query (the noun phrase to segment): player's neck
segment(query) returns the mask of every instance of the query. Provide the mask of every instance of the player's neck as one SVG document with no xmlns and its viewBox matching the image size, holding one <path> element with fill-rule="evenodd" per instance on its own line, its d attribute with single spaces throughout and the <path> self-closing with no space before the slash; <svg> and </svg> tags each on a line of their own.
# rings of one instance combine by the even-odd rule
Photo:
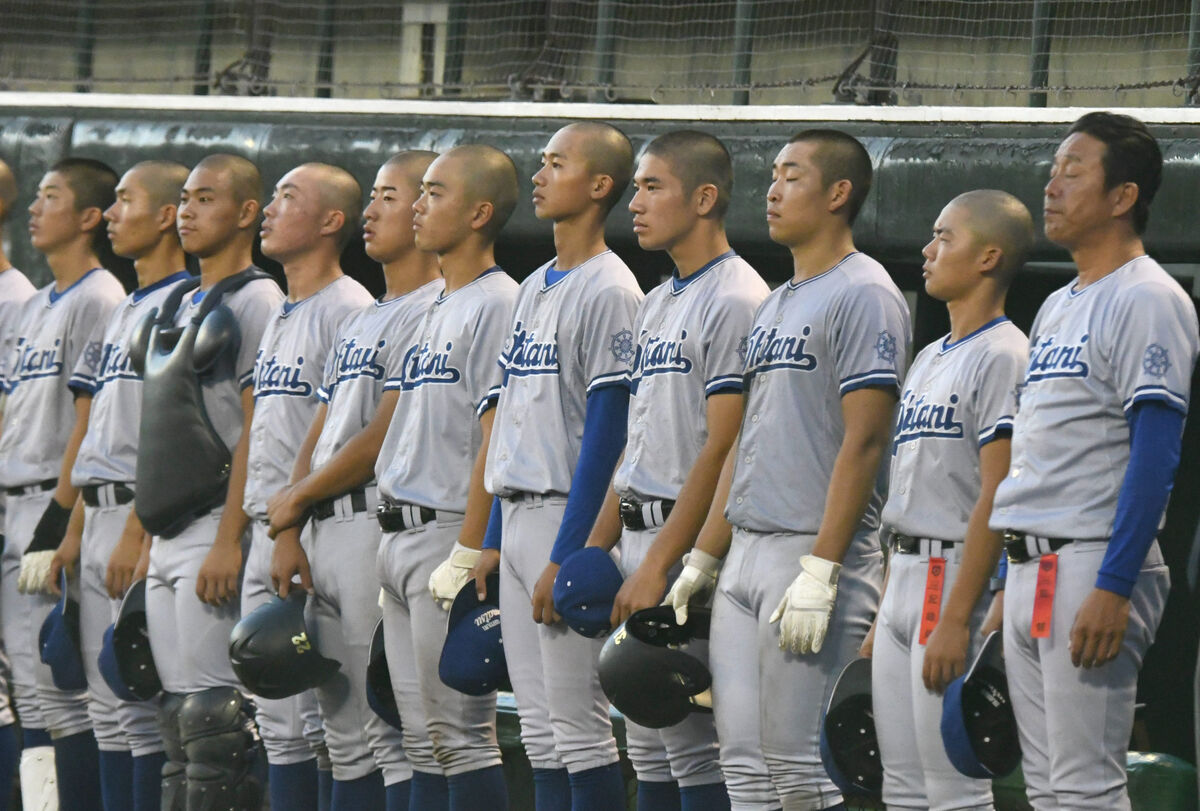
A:
<svg viewBox="0 0 1200 811">
<path fill-rule="evenodd" d="M 148 253 L 134 260 L 134 267 L 139 288 L 145 288 L 185 268 L 186 264 L 186 258 L 178 243 L 165 238 Z"/>
<path fill-rule="evenodd" d="M 1004 316 L 1004 305 L 1005 297 L 1002 293 L 998 295 L 989 287 L 981 285 L 962 298 L 946 302 L 950 320 L 950 340 L 955 343 L 995 319 Z"/>
<path fill-rule="evenodd" d="M 436 255 L 414 249 L 400 257 L 383 265 L 383 272 L 386 286 L 384 300 L 391 300 L 407 294 L 438 278 L 440 273 Z"/>
<path fill-rule="evenodd" d="M 283 270 L 287 282 L 289 302 L 296 302 L 308 298 L 339 278 L 343 275 L 337 255 L 330 256 L 328 252 L 314 252 L 283 263 Z"/>
<path fill-rule="evenodd" d="M 86 241 L 74 241 L 44 255 L 55 279 L 56 290 L 60 292 L 66 289 L 83 277 L 87 272 L 100 266 L 100 261 L 91 247 L 90 238 Z"/>
<path fill-rule="evenodd" d="M 249 239 L 243 241 L 238 239 L 213 255 L 199 259 L 201 274 L 201 289 L 208 290 L 220 281 L 246 269 L 253 264 L 253 259 Z"/>
<path fill-rule="evenodd" d="M 793 281 L 798 282 L 823 274 L 839 263 L 845 257 L 856 250 L 850 228 L 839 221 L 838 227 L 828 229 L 817 233 L 803 243 L 790 246 L 794 270 Z"/>
<path fill-rule="evenodd" d="M 681 278 L 687 278 L 718 257 L 731 250 L 724 229 L 719 227 L 708 227 L 705 222 L 700 222 L 692 233 L 667 250 Z"/>
<path fill-rule="evenodd" d="M 1146 254 L 1144 245 L 1140 237 L 1135 234 L 1117 229 L 1110 229 L 1071 248 L 1071 255 L 1077 269 L 1076 289 L 1081 289 L 1102 279 L 1133 259 Z"/>
<path fill-rule="evenodd" d="M 496 264 L 492 244 L 480 245 L 469 240 L 438 256 L 438 263 L 445 282 L 445 290 L 448 295 L 468 284 Z"/>
<path fill-rule="evenodd" d="M 0 245 L 0 272 L 3 272 L 12 268 L 13 266 L 3 249 Z"/>
<path fill-rule="evenodd" d="M 608 250 L 604 235 L 604 218 L 598 215 L 598 209 L 589 209 L 588 213 L 555 222 L 553 231 L 556 257 L 556 267 L 561 270 L 567 270 L 577 267 L 589 259 Z"/>
</svg>

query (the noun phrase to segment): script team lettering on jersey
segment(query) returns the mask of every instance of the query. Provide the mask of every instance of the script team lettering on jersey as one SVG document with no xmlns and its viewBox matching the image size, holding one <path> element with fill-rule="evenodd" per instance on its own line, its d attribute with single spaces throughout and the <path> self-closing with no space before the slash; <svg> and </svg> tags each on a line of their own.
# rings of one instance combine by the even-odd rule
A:
<svg viewBox="0 0 1200 811">
<path fill-rule="evenodd" d="M 766 328 L 756 325 L 752 331 L 749 340 L 747 370 L 756 373 L 777 369 L 793 369 L 806 372 L 815 370 L 818 364 L 817 357 L 806 351 L 806 342 L 812 331 L 811 327 L 805 324 L 800 335 L 780 334 L 778 327 Z"/>
<path fill-rule="evenodd" d="M 642 378 L 658 374 L 689 374 L 693 367 L 692 361 L 684 355 L 684 347 L 687 336 L 687 330 L 681 330 L 677 341 L 657 336 L 645 337 L 650 330 L 642 329 L 641 334 L 644 344 L 640 341 L 634 357 L 631 392 L 636 393 L 638 381 Z"/>
<path fill-rule="evenodd" d="M 1056 336 L 1050 336 L 1039 339 L 1031 349 L 1026 383 L 1043 380 L 1058 378 L 1089 377 L 1089 367 L 1082 358 L 1089 336 L 1085 333 L 1076 344 L 1059 344 L 1055 342 Z"/>
<path fill-rule="evenodd" d="M 63 358 L 61 354 L 61 338 L 55 339 L 53 348 L 42 348 L 30 344 L 25 337 L 19 337 L 16 344 L 17 358 L 16 370 L 13 376 L 15 381 L 57 376 L 63 371 Z"/>
<path fill-rule="evenodd" d="M 380 339 L 374 346 L 359 344 L 353 336 L 340 343 L 336 350 L 335 361 L 336 382 L 340 383 L 353 378 L 364 377 L 380 380 L 384 379 L 385 369 L 377 362 L 380 351 L 387 345 L 386 339 Z"/>
<path fill-rule="evenodd" d="M 461 372 L 449 364 L 449 360 L 454 342 L 446 342 L 445 351 L 436 351 L 428 343 L 412 347 L 406 352 L 402 365 L 402 378 L 401 389 L 406 391 L 415 389 L 424 384 L 454 384 L 461 379 Z"/>
<path fill-rule="evenodd" d="M 310 396 L 313 392 L 310 384 L 301 379 L 304 357 L 297 357 L 295 365 L 279 361 L 276 355 L 264 360 L 262 350 L 259 350 L 254 373 L 254 393 L 256 397 L 269 395 Z"/>
<path fill-rule="evenodd" d="M 960 400 L 958 394 L 951 394 L 946 404 L 927 401 L 927 395 L 918 396 L 910 390 L 906 390 L 899 409 L 893 452 L 902 444 L 924 438 L 935 438 L 958 439 L 964 436 L 962 422 L 956 419 L 956 408 Z"/>
<path fill-rule="evenodd" d="M 505 354 L 503 363 L 505 379 L 510 375 L 522 376 L 541 374 L 560 374 L 557 334 L 548 341 L 538 341 L 536 335 L 525 328 L 522 322 L 515 323 L 511 349 Z"/>
</svg>

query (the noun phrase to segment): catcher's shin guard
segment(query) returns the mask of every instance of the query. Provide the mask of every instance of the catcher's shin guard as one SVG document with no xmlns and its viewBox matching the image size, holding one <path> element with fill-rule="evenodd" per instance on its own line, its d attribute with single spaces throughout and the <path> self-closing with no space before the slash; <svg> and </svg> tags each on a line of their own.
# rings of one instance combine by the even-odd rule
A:
<svg viewBox="0 0 1200 811">
<path fill-rule="evenodd" d="M 162 783 L 161 806 L 162 811 L 186 811 L 186 756 L 182 745 L 179 716 L 185 696 L 171 693 L 164 693 L 159 711 L 159 726 L 167 759 L 162 768 Z"/>
<path fill-rule="evenodd" d="M 183 744 L 187 757 L 187 811 L 258 811 L 262 802 L 262 787 L 251 770 L 259 749 L 259 739 L 251 715 L 246 712 L 242 695 L 235 687 L 209 688 L 188 696 L 179 712 Z"/>
</svg>

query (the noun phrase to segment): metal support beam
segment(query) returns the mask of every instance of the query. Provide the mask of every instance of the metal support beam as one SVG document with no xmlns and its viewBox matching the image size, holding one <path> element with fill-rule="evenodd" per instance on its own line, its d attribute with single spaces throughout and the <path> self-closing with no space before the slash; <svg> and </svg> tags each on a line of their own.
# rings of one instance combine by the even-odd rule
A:
<svg viewBox="0 0 1200 811">
<path fill-rule="evenodd" d="M 1190 5 L 1189 26 L 1187 76 L 1192 77 L 1200 76 L 1200 0 L 1192 0 Z M 1200 105 L 1200 81 L 1193 79 L 1190 84 L 1185 102 L 1190 106 Z"/>
<path fill-rule="evenodd" d="M 1030 85 L 1035 88 L 1048 88 L 1049 64 L 1052 46 L 1053 24 L 1055 13 L 1055 0 L 1035 0 L 1033 8 L 1030 70 Z M 1029 107 L 1047 107 L 1047 93 L 1043 90 L 1036 90 L 1030 93 Z"/>
<path fill-rule="evenodd" d="M 737 0 L 735 8 L 735 20 L 733 44 L 734 51 L 733 60 L 733 83 L 738 89 L 734 91 L 733 105 L 748 105 L 750 101 L 751 64 L 754 24 L 754 0 Z"/>
<path fill-rule="evenodd" d="M 596 5 L 597 20 L 594 47 L 599 58 L 596 77 L 597 87 L 593 94 L 593 101 L 598 102 L 610 101 L 611 90 L 615 75 L 615 40 L 616 16 L 614 0 L 599 0 Z"/>
<path fill-rule="evenodd" d="M 95 42 L 95 12 L 96 0 L 86 0 L 79 5 L 79 15 L 77 21 L 77 33 L 75 58 L 76 76 L 76 91 L 82 93 L 90 92 L 92 88 L 94 52 Z"/>
<path fill-rule="evenodd" d="M 332 97 L 333 68 L 333 58 L 336 26 L 335 19 L 335 0 L 324 0 L 320 10 L 319 27 L 320 48 L 316 76 L 316 97 L 327 98 Z"/>
<path fill-rule="evenodd" d="M 194 62 L 194 73 L 193 95 L 208 95 L 210 79 L 213 35 L 215 22 L 215 0 L 206 0 L 202 5 L 200 11 L 200 35 L 197 44 Z"/>
</svg>

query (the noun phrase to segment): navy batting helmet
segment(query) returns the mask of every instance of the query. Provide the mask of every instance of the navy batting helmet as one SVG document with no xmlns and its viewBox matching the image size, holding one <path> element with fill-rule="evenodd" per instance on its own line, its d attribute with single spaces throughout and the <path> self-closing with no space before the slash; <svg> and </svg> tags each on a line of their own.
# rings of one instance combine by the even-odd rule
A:
<svg viewBox="0 0 1200 811">
<path fill-rule="evenodd" d="M 87 684 L 80 648 L 79 604 L 70 594 L 67 572 L 64 567 L 60 576 L 61 597 L 44 621 L 39 632 L 39 648 L 41 661 L 50 667 L 53 684 L 61 690 L 86 690 Z"/>
<path fill-rule="evenodd" d="M 990 634 L 967 673 L 951 682 L 945 691 L 941 722 L 941 732 L 947 756 L 956 769 L 965 775 L 982 779 L 1002 777 L 1013 771 L 1020 762 L 1021 754 L 1017 726 L 1009 695 L 1003 657 L 1002 632 L 996 631 Z"/>
<path fill-rule="evenodd" d="M 843 792 L 877 797 L 881 796 L 883 772 L 873 716 L 871 685 L 871 659 L 859 658 L 848 663 L 838 678 L 825 711 L 821 726 L 820 750 L 823 763 L 829 776 Z"/>
<path fill-rule="evenodd" d="M 614 707 L 635 723 L 650 728 L 665 728 L 681 722 L 692 711 L 711 711 L 711 674 L 705 663 L 687 650 L 690 641 L 708 638 L 710 610 L 699 608 L 689 610 L 688 621 L 682 626 L 677 624 L 672 606 L 657 606 L 635 612 L 606 640 L 599 657 L 599 677 L 602 688 Z"/>
<path fill-rule="evenodd" d="M 572 553 L 565 558 L 555 578 L 552 593 L 555 609 L 571 629 L 584 636 L 593 638 L 602 636 L 611 630 L 610 618 L 615 598 L 623 582 L 623 577 L 615 561 L 607 551 L 598 547 L 585 547 Z"/>
<path fill-rule="evenodd" d="M 493 573 L 486 580 L 487 591 L 484 600 L 478 600 L 474 578 L 468 580 L 456 597 L 449 612 L 447 634 L 439 664 L 439 678 L 448 686 L 468 695 L 482 696 L 496 690 L 511 690 L 500 625 L 499 594 L 499 574 Z"/>
<path fill-rule="evenodd" d="M 368 705 L 382 719 L 397 730 L 402 730 L 402 724 L 390 677 L 390 671 L 386 657 L 383 618 L 375 626 L 369 650 L 366 677 L 366 692 Z"/>
<path fill-rule="evenodd" d="M 285 599 L 275 596 L 242 618 L 234 627 L 230 636 L 229 653 L 234 672 L 245 686 L 254 694 L 269 699 L 280 699 L 295 695 L 321 684 L 337 672 L 341 663 L 322 656 L 308 635 L 304 618 L 304 609 L 307 593 L 300 589 L 293 589 Z"/>
<path fill-rule="evenodd" d="M 117 696 L 126 700 L 149 700 L 158 695 L 162 687 L 152 655 L 147 627 L 146 608 L 146 581 L 142 578 L 132 584 L 122 601 L 116 622 L 106 631 L 103 646 L 99 655 L 99 668 L 106 682 Z"/>
</svg>

